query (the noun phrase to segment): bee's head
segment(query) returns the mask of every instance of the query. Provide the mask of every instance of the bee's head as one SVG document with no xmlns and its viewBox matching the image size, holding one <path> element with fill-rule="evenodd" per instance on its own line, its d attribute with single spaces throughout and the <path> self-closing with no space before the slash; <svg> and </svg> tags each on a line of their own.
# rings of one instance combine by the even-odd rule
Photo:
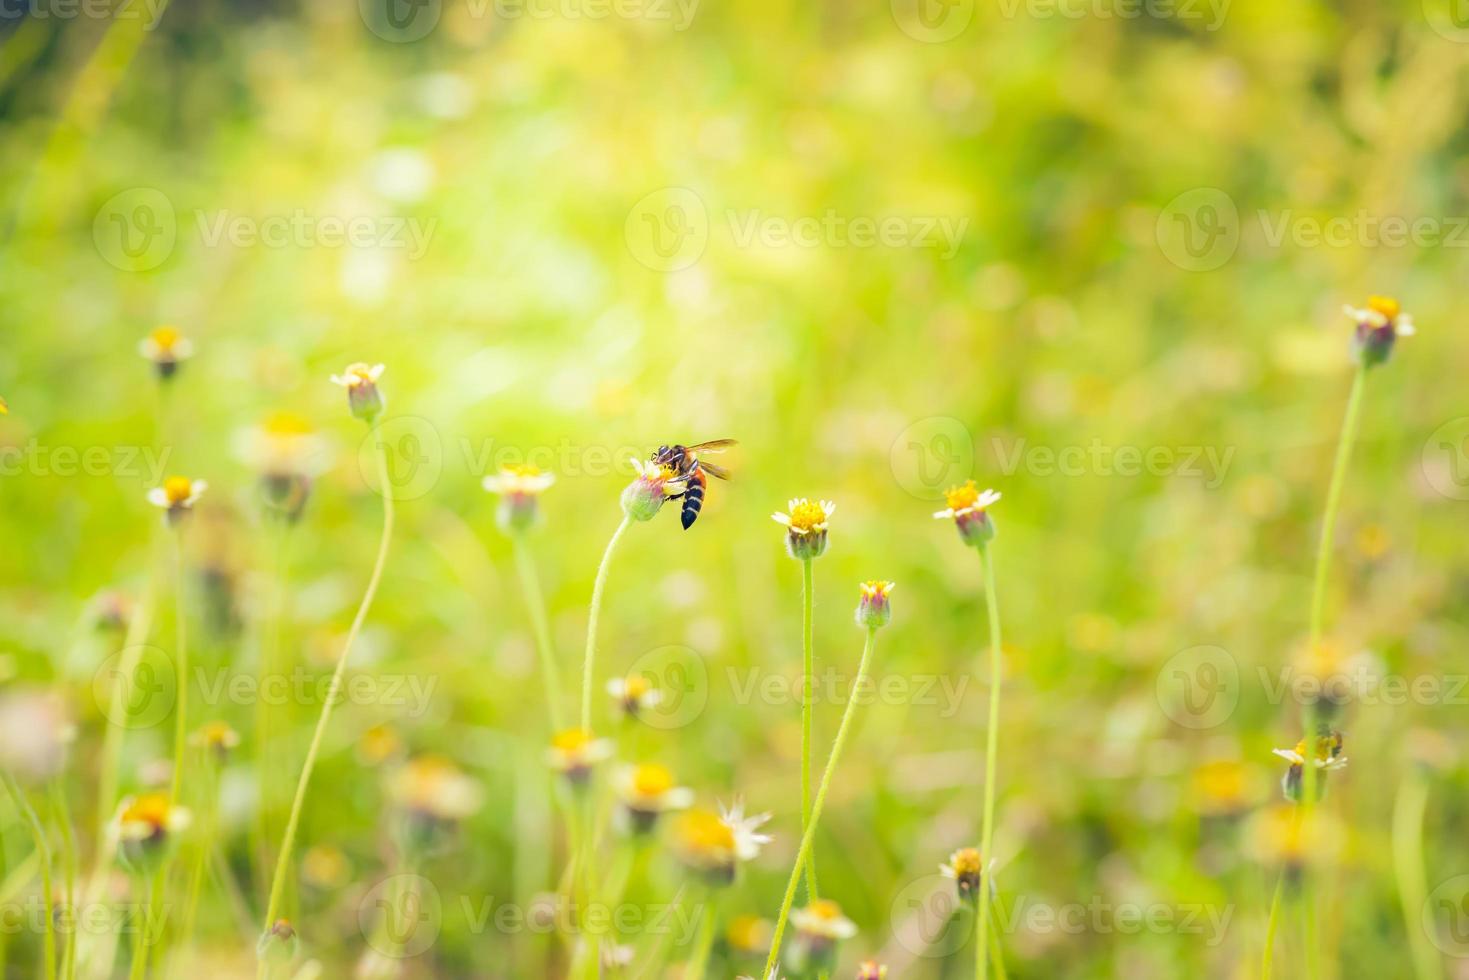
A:
<svg viewBox="0 0 1469 980">
<path fill-rule="evenodd" d="M 669 446 L 665 444 L 660 446 L 655 453 L 653 458 L 656 459 L 666 456 L 669 452 Z"/>
</svg>

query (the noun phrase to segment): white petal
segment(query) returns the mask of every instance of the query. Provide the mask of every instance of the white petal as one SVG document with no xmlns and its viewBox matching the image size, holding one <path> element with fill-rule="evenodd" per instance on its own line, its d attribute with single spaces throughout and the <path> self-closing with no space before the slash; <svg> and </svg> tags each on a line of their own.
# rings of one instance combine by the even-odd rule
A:
<svg viewBox="0 0 1469 980">
<path fill-rule="evenodd" d="M 159 507 L 166 508 L 169 506 L 167 495 L 163 488 L 157 487 L 149 490 L 146 496 L 148 501 L 152 504 Z"/>
<path fill-rule="evenodd" d="M 791 520 L 789 515 L 781 513 L 775 513 L 771 515 L 773 520 L 782 525 L 789 527 Z"/>
</svg>

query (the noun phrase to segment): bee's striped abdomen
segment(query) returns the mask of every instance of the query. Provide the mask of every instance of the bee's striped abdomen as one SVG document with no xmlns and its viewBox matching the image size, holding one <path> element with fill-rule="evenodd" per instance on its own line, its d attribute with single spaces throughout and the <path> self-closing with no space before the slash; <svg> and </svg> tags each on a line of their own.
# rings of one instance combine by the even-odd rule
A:
<svg viewBox="0 0 1469 980">
<path fill-rule="evenodd" d="M 682 526 L 686 531 L 696 521 L 701 509 L 705 493 L 706 477 L 696 464 L 689 473 L 687 486 L 684 493 L 681 515 Z"/>
</svg>

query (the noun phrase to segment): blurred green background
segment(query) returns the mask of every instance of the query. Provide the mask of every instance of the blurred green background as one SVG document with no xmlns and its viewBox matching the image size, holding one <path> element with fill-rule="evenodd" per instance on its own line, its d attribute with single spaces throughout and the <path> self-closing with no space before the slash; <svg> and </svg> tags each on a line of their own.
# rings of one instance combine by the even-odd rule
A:
<svg viewBox="0 0 1469 980">
<path fill-rule="evenodd" d="M 1276 748 L 1301 736 L 1297 708 L 1272 687 L 1302 645 L 1320 509 L 1351 370 L 1342 304 L 1396 294 L 1420 328 L 1369 381 L 1361 440 L 1346 489 L 1328 608 L 1332 640 L 1381 675 L 1440 680 L 1439 694 L 1393 705 L 1365 696 L 1344 715 L 1351 764 L 1327 797 L 1345 838 L 1323 886 L 1327 976 L 1408 976 L 1407 936 L 1389 834 L 1414 744 L 1437 744 L 1425 826 L 1427 888 L 1469 871 L 1464 827 L 1465 645 L 1466 358 L 1456 299 L 1469 266 L 1468 33 L 1435 1 L 1369 4 L 905 3 L 485 1 L 133 4 L 105 16 L 38 0 L 0 25 L 4 237 L 0 262 L 0 463 L 0 641 L 7 684 L 63 690 L 79 727 L 67 781 L 86 842 L 103 728 L 93 677 L 118 642 L 88 619 L 99 592 L 143 592 L 159 515 L 143 498 L 165 469 L 211 483 L 186 536 L 197 663 L 249 676 L 260 659 L 282 547 L 288 582 L 283 647 L 313 674 L 328 672 L 372 560 L 380 518 L 364 433 L 327 377 L 350 361 L 384 362 L 400 521 L 384 583 L 350 673 L 432 683 L 421 712 L 384 698 L 343 705 L 329 734 L 301 832 L 310 872 L 292 901 L 306 953 L 346 977 L 365 947 L 357 909 L 390 864 L 383 778 L 393 746 L 448 755 L 483 783 L 487 798 L 455 851 L 422 869 L 444 899 L 438 941 L 400 966 L 405 977 L 539 976 L 540 937 L 475 927 L 461 898 L 525 904 L 553 885 L 564 855 L 542 749 L 550 734 L 522 592 L 481 477 L 525 455 L 558 475 L 533 541 L 567 685 L 578 676 L 591 582 L 635 455 L 665 442 L 737 437 L 736 472 L 687 534 L 669 513 L 631 530 L 613 564 L 602 622 L 597 727 L 614 731 L 602 681 L 679 645 L 705 666 L 685 692 L 703 707 L 619 733 L 621 754 L 665 761 L 706 805 L 742 795 L 776 835 L 723 908 L 773 918 L 799 835 L 797 698 L 740 696 L 748 679 L 799 675 L 801 577 L 769 515 L 797 495 L 836 501 L 829 554 L 816 564 L 818 664 L 851 679 L 862 638 L 850 619 L 860 578 L 895 579 L 895 621 L 879 638 L 877 671 L 910 693 L 864 706 L 817 841 L 824 888 L 862 928 L 843 948 L 841 977 L 876 955 L 899 977 L 965 977 L 970 955 L 915 938 L 914 904 L 949 851 L 978 841 L 986 697 L 980 564 L 932 514 L 945 486 L 970 478 L 1003 491 L 995 556 L 1006 640 L 997 846 L 1002 904 L 1196 907 L 1231 916 L 1222 935 L 1171 928 L 1006 929 L 1011 976 L 1254 976 L 1276 865 L 1255 846 L 1258 817 L 1279 800 Z M 279 410 L 308 418 L 332 451 L 290 544 L 263 514 L 240 434 Z M 249 835 L 259 788 L 251 745 L 252 706 L 195 692 L 194 717 L 229 719 L 246 742 L 222 783 L 229 854 L 253 923 L 262 898 Z M 214 973 L 249 973 L 252 942 L 213 883 L 200 920 Z M 158 323 L 177 324 L 197 349 L 162 399 L 138 341 Z M 170 723 L 130 730 L 122 757 L 125 790 L 170 753 Z M 293 781 L 319 701 L 295 704 L 270 768 Z M 659 852 L 630 900 L 666 903 L 682 877 Z M 1220 683 L 1224 706 L 1198 716 L 1179 706 L 1189 680 Z M 170 650 L 172 585 L 164 574 L 152 643 Z M 1276 961 L 1286 976 L 1299 960 L 1299 925 L 1288 921 Z M 821 700 L 816 739 L 823 759 L 842 703 Z M 710 975 L 757 974 L 760 960 L 720 953 Z M 33 975 L 34 935 L 11 940 L 15 976 Z M 4 837 L 11 864 L 28 846 L 12 821 Z M 65 449 L 107 460 L 82 473 Z"/>
</svg>

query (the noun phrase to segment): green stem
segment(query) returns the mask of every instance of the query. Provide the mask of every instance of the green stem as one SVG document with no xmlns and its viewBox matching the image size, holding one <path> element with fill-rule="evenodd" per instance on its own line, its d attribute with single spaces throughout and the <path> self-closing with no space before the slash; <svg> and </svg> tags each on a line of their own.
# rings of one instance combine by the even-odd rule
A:
<svg viewBox="0 0 1469 980">
<path fill-rule="evenodd" d="M 591 731 L 592 691 L 594 676 L 597 626 L 603 593 L 612 555 L 619 540 L 630 524 L 632 517 L 625 515 L 609 541 L 597 571 L 590 605 L 581 697 L 580 724 L 583 730 Z"/>
<path fill-rule="evenodd" d="M 1308 655 L 1314 656 L 1323 631 L 1326 582 L 1334 540 L 1335 526 L 1346 473 L 1357 432 L 1367 368 L 1360 365 L 1354 376 L 1335 456 L 1325 507 L 1315 567 L 1310 616 L 1310 630 Z"/>
<path fill-rule="evenodd" d="M 52 899 L 51 854 L 45 831 L 35 811 L 19 785 L 9 772 L 5 772 L 2 779 L 18 811 L 30 829 L 38 858 L 42 892 L 43 911 L 45 916 L 44 943 L 45 976 L 52 980 L 56 980 L 57 974 L 56 943 Z"/>
<path fill-rule="evenodd" d="M 770 977 L 778 959 L 782 937 L 804 866 L 808 857 L 833 775 L 837 767 L 848 735 L 858 699 L 854 693 L 864 688 L 869 665 L 875 645 L 876 628 L 869 626 L 856 680 L 844 710 L 835 739 L 814 800 L 811 820 L 803 833 L 797 855 L 790 875 L 773 935 L 770 952 L 761 977 Z"/>
<path fill-rule="evenodd" d="M 716 905 L 713 893 L 705 892 L 700 928 L 682 980 L 703 980 L 705 974 L 713 943 L 716 914 Z"/>
<path fill-rule="evenodd" d="M 216 760 L 209 759 L 206 766 L 210 781 L 202 807 L 201 831 L 188 885 L 181 938 L 181 946 L 187 951 L 192 945 L 202 884 L 209 855 L 213 851 L 216 825 L 219 770 Z"/>
<path fill-rule="evenodd" d="M 270 844 L 273 820 L 277 813 L 280 781 L 275 732 L 290 730 L 291 718 L 277 719 L 273 698 L 258 697 L 255 709 L 255 758 L 259 803 L 251 831 L 253 836 L 251 849 L 255 873 L 262 889 L 271 861 Z M 286 616 L 292 523 L 282 520 L 272 542 L 274 563 L 270 623 L 260 636 L 258 691 L 268 690 L 273 678 L 282 673 L 283 630 Z"/>
<path fill-rule="evenodd" d="M 188 664 L 183 531 L 181 526 L 175 529 L 175 574 L 177 697 L 175 724 L 175 739 L 171 788 L 171 799 L 176 806 L 180 804 L 181 781 L 186 757 L 187 731 L 187 705 L 189 685 Z"/>
<path fill-rule="evenodd" d="M 339 697 L 345 671 L 353 647 L 371 606 L 385 567 L 391 539 L 394 517 L 393 492 L 388 472 L 386 444 L 378 440 L 379 489 L 383 500 L 383 527 L 377 554 L 365 592 L 353 620 L 330 682 L 296 788 L 272 882 L 264 922 L 264 931 L 268 932 L 276 920 L 291 859 L 301 813 L 315 763 L 333 708 Z M 262 977 L 266 965 L 263 957 L 259 963 Z"/>
<path fill-rule="evenodd" d="M 1423 824 L 1429 786 L 1421 771 L 1415 767 L 1408 770 L 1400 784 L 1393 809 L 1392 832 L 1394 868 L 1417 980 L 1442 980 L 1442 964 L 1420 924 L 1420 912 L 1427 899 L 1423 852 Z"/>
<path fill-rule="evenodd" d="M 143 921 L 135 925 L 134 951 L 129 973 L 129 980 L 141 980 L 145 976 L 152 947 L 157 937 L 152 934 L 152 926 L 160 908 L 166 871 L 166 864 L 156 872 L 148 889 L 148 896 L 143 915 Z M 143 880 L 140 875 L 137 880 L 141 891 Z"/>
<path fill-rule="evenodd" d="M 807 558 L 802 561 L 803 569 L 803 663 L 802 720 L 801 797 L 802 827 L 803 834 L 811 822 L 811 756 L 813 735 L 814 685 L 814 625 L 813 621 L 814 589 L 813 559 Z M 814 849 L 807 857 L 805 870 L 808 901 L 814 901 L 819 898 Z"/>
<path fill-rule="evenodd" d="M 526 603 L 529 609 L 538 652 L 540 656 L 543 679 L 546 690 L 549 717 L 554 731 L 562 728 L 559 700 L 562 689 L 544 599 L 535 564 L 521 533 L 512 534 L 512 545 Z"/>
<path fill-rule="evenodd" d="M 51 783 L 52 803 L 55 820 L 61 832 L 61 854 L 64 883 L 63 888 L 64 900 L 70 911 L 71 928 L 67 931 L 61 965 L 63 976 L 69 980 L 75 975 L 77 919 L 79 912 L 76 893 L 78 873 L 76 838 L 73 832 L 69 807 L 63 786 L 59 779 Z"/>
<path fill-rule="evenodd" d="M 90 896 L 95 889 L 100 889 L 101 879 L 111 868 L 111 850 L 109 844 L 109 830 L 118 800 L 118 772 L 123 736 L 127 728 L 126 719 L 133 681 L 149 633 L 157 589 L 156 548 L 151 535 L 148 550 L 148 577 L 143 596 L 132 612 L 119 654 L 119 665 L 112 682 L 100 766 L 96 806 L 97 820 L 95 849 L 98 859 L 88 891 Z"/>
<path fill-rule="evenodd" d="M 1269 980 L 1271 973 L 1274 945 L 1283 893 L 1287 875 L 1287 866 L 1282 866 L 1274 891 L 1271 903 L 1264 942 L 1261 967 L 1261 980 Z"/>
<path fill-rule="evenodd" d="M 986 885 L 980 889 L 979 910 L 979 949 L 988 949 L 990 899 L 992 890 L 988 883 L 992 873 L 992 856 L 997 766 L 1001 676 L 1000 671 L 1001 633 L 992 557 L 993 541 L 981 548 L 990 642 L 989 656 L 990 692 L 987 724 L 985 776 L 981 847 L 980 851 Z M 981 980 L 987 976 L 987 961 L 982 954 L 977 959 L 976 976 Z"/>
</svg>

